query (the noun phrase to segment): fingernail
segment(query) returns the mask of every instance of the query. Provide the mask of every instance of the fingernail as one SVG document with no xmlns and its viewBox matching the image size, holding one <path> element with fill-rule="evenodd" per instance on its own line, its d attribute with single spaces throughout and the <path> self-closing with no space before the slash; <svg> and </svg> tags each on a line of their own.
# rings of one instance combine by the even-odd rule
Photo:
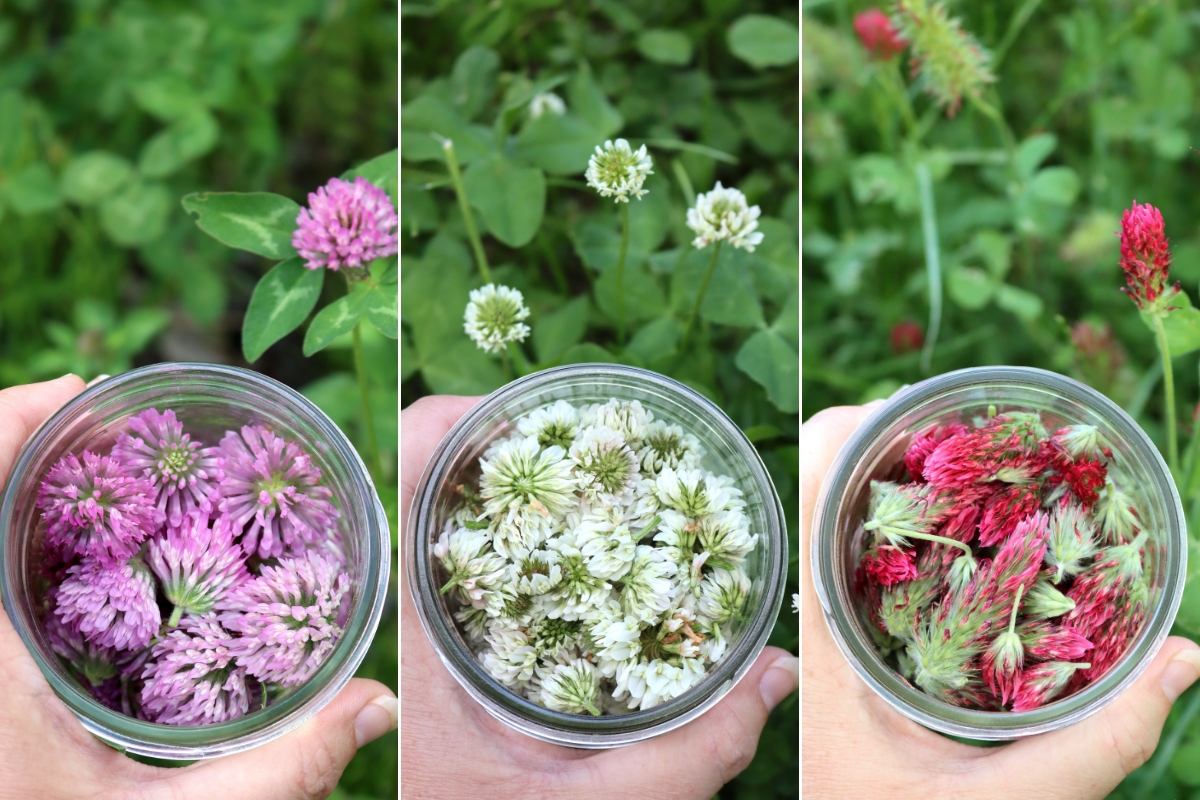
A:
<svg viewBox="0 0 1200 800">
<path fill-rule="evenodd" d="M 86 384 L 86 388 L 90 388 L 101 382 L 110 378 L 111 376 L 107 374 L 100 374 Z"/>
<path fill-rule="evenodd" d="M 790 656 L 786 656 L 778 659 L 766 670 L 761 679 L 760 686 L 760 692 L 768 709 L 772 709 L 791 693 L 797 689 L 799 678 L 799 658 Z"/>
<path fill-rule="evenodd" d="M 1163 692 L 1172 703 L 1190 686 L 1200 677 L 1200 649 L 1188 649 L 1177 653 L 1168 664 L 1163 673 L 1161 681 Z"/>
<path fill-rule="evenodd" d="M 373 701 L 361 710 L 355 721 L 355 730 L 357 746 L 361 747 L 396 728 L 398 721 L 398 700 L 394 697 L 380 697 Z"/>
<path fill-rule="evenodd" d="M 70 378 L 79 378 L 73 373 L 68 373 L 55 380 L 58 381 L 64 380 Z"/>
</svg>

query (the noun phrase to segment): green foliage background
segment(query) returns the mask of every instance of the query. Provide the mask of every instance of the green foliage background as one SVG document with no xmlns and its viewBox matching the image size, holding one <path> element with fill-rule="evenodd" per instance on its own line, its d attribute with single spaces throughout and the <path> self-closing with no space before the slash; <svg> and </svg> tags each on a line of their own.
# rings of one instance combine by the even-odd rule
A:
<svg viewBox="0 0 1200 800">
<path fill-rule="evenodd" d="M 867 59 L 852 30 L 853 15 L 873 4 L 846 0 L 804 2 L 803 45 L 803 416 L 835 404 L 866 402 L 935 373 L 984 364 L 1024 364 L 1063 372 L 1093 385 L 1131 413 L 1166 453 L 1161 374 L 1154 338 L 1130 300 L 1117 289 L 1125 284 L 1118 263 L 1119 218 L 1135 199 L 1161 208 L 1173 247 L 1172 275 L 1193 295 L 1200 280 L 1200 232 L 1197 199 L 1196 45 L 1200 31 L 1200 8 L 1189 2 L 986 0 L 946 4 L 983 45 L 998 54 L 997 80 L 983 97 L 1002 113 L 1017 142 L 1011 159 L 997 126 L 967 102 L 953 120 L 931 111 L 927 98 L 913 96 L 917 114 L 933 126 L 918 146 L 907 143 L 881 79 L 884 67 Z M 1200 692 L 1194 689 L 1177 703 L 1154 758 L 1124 782 L 1113 797 L 1171 798 L 1200 796 Z M 896 323 L 929 324 L 930 302 L 915 165 L 924 161 L 932 175 L 945 303 L 941 332 L 928 373 L 920 368 L 920 352 L 890 339 Z M 1180 336 L 1173 346 L 1181 442 L 1188 444 L 1198 395 L 1196 345 Z M 1176 631 L 1200 635 L 1200 587 L 1189 584 Z M 1200 521 L 1196 487 L 1184 487 L 1184 501 L 1193 527 Z"/>
<path fill-rule="evenodd" d="M 180 205 L 181 196 L 196 191 L 271 191 L 304 203 L 307 193 L 360 162 L 397 147 L 397 4 L 383 0 L 153 0 L 0 0 L 0 387 L 72 373 L 88 378 L 166 359 L 242 364 L 240 326 L 254 285 L 271 264 L 266 259 L 230 250 L 203 234 Z M 347 341 L 339 341 L 310 360 L 301 356 L 303 328 L 268 350 L 252 367 L 299 389 L 323 407 L 361 447 L 358 392 Z M 377 426 L 389 477 L 381 492 L 394 517 L 397 438 L 397 344 L 370 330 L 365 338 Z M 341 780 L 338 798 L 396 798 L 397 738 L 392 733 L 361 751 Z M 396 687 L 397 619 L 393 601 L 361 673 Z M 327 281 L 325 303 L 343 292 L 337 281 Z"/>
<path fill-rule="evenodd" d="M 677 378 L 713 399 L 756 439 L 788 512 L 792 559 L 788 593 L 795 592 L 798 453 L 798 229 L 797 9 L 794 3 L 723 0 L 699 2 L 517 0 L 501 3 L 450 1 L 402 6 L 401 164 L 402 403 L 428 393 L 483 394 L 499 387 L 507 379 L 500 360 L 477 349 L 461 328 L 470 289 L 484 284 L 477 269 L 437 135 L 452 140 L 495 281 L 521 290 L 532 312 L 520 372 L 566 363 L 605 361 L 647 367 Z M 711 251 L 693 251 L 684 218 L 695 193 L 708 191 L 717 180 L 740 189 L 762 209 L 765 241 L 753 255 L 725 247 L 700 310 L 700 323 L 686 348 L 679 343 Z M 649 147 L 656 173 L 644 184 L 650 193 L 629 205 L 630 241 L 624 284 L 628 344 L 621 348 L 616 335 L 616 262 L 620 231 L 616 206 L 586 187 L 583 174 L 593 147 L 616 135 Z M 722 797 L 786 797 L 797 795 L 797 704 L 794 695 L 773 713 L 752 766 L 721 792 Z M 530 118 L 527 103 L 541 91 L 553 91 L 566 102 L 566 114 Z M 797 650 L 797 619 L 786 605 L 770 643 Z"/>
</svg>

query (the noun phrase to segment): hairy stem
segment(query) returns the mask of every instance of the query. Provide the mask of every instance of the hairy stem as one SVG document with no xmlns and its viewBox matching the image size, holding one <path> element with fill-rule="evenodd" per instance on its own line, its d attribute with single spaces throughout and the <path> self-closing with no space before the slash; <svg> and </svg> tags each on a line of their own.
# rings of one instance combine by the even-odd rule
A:
<svg viewBox="0 0 1200 800">
<path fill-rule="evenodd" d="M 169 619 L 167 625 L 170 628 L 174 628 L 178 626 L 184 610 L 182 606 L 175 606 Z"/>
<path fill-rule="evenodd" d="M 973 555 L 970 547 L 966 544 L 953 539 L 937 535 L 911 531 L 903 531 L 893 534 L 901 538 L 914 538 L 942 544 L 955 547 L 963 550 L 966 555 Z M 869 521 L 863 526 L 865 530 L 872 530 L 881 527 L 880 523 L 873 521 Z"/>
<path fill-rule="evenodd" d="M 361 334 L 362 320 L 353 328 L 353 347 L 355 367 L 362 401 L 363 423 L 363 432 L 367 447 L 368 462 L 375 481 L 381 481 L 383 477 L 383 471 L 379 453 L 374 420 L 371 406 Z"/>
<path fill-rule="evenodd" d="M 442 144 L 448 169 L 450 173 L 469 240 L 481 275 L 486 283 L 493 283 L 492 277 L 479 233 L 476 227 L 452 141 L 445 139 Z"/>
<path fill-rule="evenodd" d="M 1178 446 L 1176 426 L 1173 374 L 1170 351 L 1161 314 L 1153 314 L 1154 323 L 1158 346 L 1160 352 L 1163 368 L 1164 394 L 1168 441 L 1168 463 L 1172 474 L 1178 476 Z"/>
</svg>

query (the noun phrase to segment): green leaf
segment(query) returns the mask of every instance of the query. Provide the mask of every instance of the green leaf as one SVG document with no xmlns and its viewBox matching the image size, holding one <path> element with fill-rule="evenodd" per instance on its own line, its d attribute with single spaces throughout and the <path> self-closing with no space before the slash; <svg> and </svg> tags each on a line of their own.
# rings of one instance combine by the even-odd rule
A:
<svg viewBox="0 0 1200 800">
<path fill-rule="evenodd" d="M 575 345 L 566 351 L 562 358 L 561 364 L 598 363 L 619 363 L 617 358 L 607 350 L 594 343 L 587 342 Z"/>
<path fill-rule="evenodd" d="M 453 101 L 467 119 L 473 119 L 483 111 L 495 92 L 496 80 L 500 65 L 500 59 L 497 53 L 490 48 L 476 45 L 465 50 L 455 62 L 450 78 L 451 94 Z"/>
<path fill-rule="evenodd" d="M 530 121 L 516 138 L 514 145 L 516 154 L 553 175 L 580 175 L 585 171 L 594 148 L 604 140 L 605 136 L 583 120 L 569 113 L 558 115 L 548 113 Z"/>
<path fill-rule="evenodd" d="M 713 270 L 713 274 L 700 308 L 700 315 L 711 322 L 742 327 L 763 327 L 765 323 L 761 304 L 751 274 L 749 264 L 751 257 L 745 251 L 728 246 L 723 246 Z M 713 245 L 701 250 L 692 249 L 672 277 L 672 306 L 678 313 L 687 315 L 695 305 L 696 296 L 713 255 Z"/>
<path fill-rule="evenodd" d="M 592 128 L 601 140 L 609 138 L 617 133 L 624 124 L 624 119 L 620 112 L 611 104 L 606 95 L 595 79 L 587 62 L 583 62 L 578 70 L 572 77 L 567 85 L 567 97 L 571 110 Z"/>
<path fill-rule="evenodd" d="M 648 363 L 667 356 L 673 352 L 682 335 L 682 325 L 672 317 L 662 316 L 648 323 L 636 332 L 626 348 L 627 352 L 633 353 Z"/>
<path fill-rule="evenodd" d="M 99 210 L 101 227 L 114 243 L 124 246 L 138 246 L 156 239 L 164 232 L 172 201 L 172 194 L 163 183 L 155 182 L 144 182 L 139 180 L 127 185 L 121 190 L 102 201 Z"/>
<path fill-rule="evenodd" d="M 426 94 L 407 104 L 401 110 L 402 127 L 401 142 L 401 154 L 404 159 L 412 161 L 432 160 L 443 161 L 444 157 L 442 147 L 431 133 L 453 141 L 457 158 L 462 165 L 495 152 L 495 141 L 490 130 L 485 127 L 469 123 L 462 115 L 457 108 L 437 97 Z"/>
<path fill-rule="evenodd" d="M 228 246 L 244 250 L 273 259 L 285 259 L 296 255 L 291 240 L 300 206 L 288 198 L 270 193 L 204 193 L 187 194 L 182 201 L 185 210 L 197 215 L 197 224 L 201 230 Z"/>
<path fill-rule="evenodd" d="M 8 204 L 19 214 L 30 215 L 49 211 L 61 205 L 62 199 L 58 182 L 47 163 L 39 161 L 29 165 L 11 177 L 4 189 L 4 194 Z"/>
<path fill-rule="evenodd" d="M 463 181 L 472 205 L 479 209 L 491 233 L 509 247 L 520 247 L 532 240 L 542 222 L 545 205 L 546 187 L 544 174 L 537 168 L 523 168 L 500 155 L 473 164 L 464 172 Z"/>
<path fill-rule="evenodd" d="M 1166 314 L 1163 323 L 1170 352 L 1172 358 L 1200 349 L 1200 311 L 1189 305 L 1176 308 Z"/>
<path fill-rule="evenodd" d="M 738 352 L 735 361 L 738 368 L 764 387 L 771 402 L 784 413 L 794 414 L 799 412 L 799 356 L 795 348 L 775 329 L 765 329 L 757 332 L 746 341 Z"/>
<path fill-rule="evenodd" d="M 1023 181 L 1027 181 L 1032 177 L 1039 166 L 1053 151 L 1058 143 L 1055 134 L 1043 133 L 1029 137 L 1020 143 L 1014 156 L 1014 165 L 1018 174 Z"/>
<path fill-rule="evenodd" d="M 532 331 L 533 344 L 539 361 L 552 362 L 574 345 L 581 341 L 586 330 L 590 304 L 586 295 L 575 298 L 552 313 L 539 317 Z"/>
<path fill-rule="evenodd" d="M 784 66 L 797 61 L 799 57 L 799 30 L 795 25 L 777 17 L 757 14 L 750 14 L 740 18 L 728 29 L 727 40 L 731 53 L 758 69 L 774 66 Z"/>
<path fill-rule="evenodd" d="M 178 75 L 164 74 L 140 82 L 134 85 L 132 95 L 138 107 L 162 121 L 172 121 L 204 111 L 205 105 L 191 84 Z"/>
<path fill-rule="evenodd" d="M 81 205 L 93 205 L 111 194 L 122 186 L 132 175 L 133 168 L 129 161 L 121 156 L 110 152 L 97 150 L 74 157 L 66 165 L 61 176 L 61 189 L 66 198 Z"/>
<path fill-rule="evenodd" d="M 627 328 L 634 322 L 659 316 L 666 310 L 666 301 L 662 291 L 657 282 L 643 265 L 635 265 L 627 262 L 624 271 L 624 316 Z M 617 269 L 607 269 L 595 282 L 594 289 L 597 305 L 615 322 L 617 315 Z"/>
<path fill-rule="evenodd" d="M 1029 185 L 1028 190 L 1033 197 L 1040 201 L 1051 205 L 1068 206 L 1074 202 L 1081 188 L 1080 180 L 1074 170 L 1069 167 L 1059 166 L 1042 169 L 1034 176 Z"/>
<path fill-rule="evenodd" d="M 505 375 L 497 358 L 490 356 L 477 348 L 473 342 L 465 337 L 451 345 L 436 358 L 423 363 L 421 369 L 422 379 L 432 393 L 443 394 L 472 395 L 488 394 L 506 383 Z"/>
<path fill-rule="evenodd" d="M 1200 740 L 1193 740 L 1180 746 L 1173 755 L 1170 762 L 1170 770 L 1173 777 L 1185 786 L 1192 787 L 1200 787 Z"/>
<path fill-rule="evenodd" d="M 372 289 L 368 294 L 366 310 L 366 319 L 384 335 L 392 339 L 398 338 L 399 317 L 398 308 L 398 283 L 393 282 L 383 284 Z"/>
<path fill-rule="evenodd" d="M 995 280 L 987 273 L 982 270 L 970 267 L 959 267 L 946 271 L 946 288 L 951 299 L 960 307 L 970 310 L 977 310 L 983 308 L 991 301 L 996 290 Z"/>
<path fill-rule="evenodd" d="M 1188 546 L 1187 575 L 1181 604 L 1175 622 L 1176 626 L 1193 637 L 1200 635 L 1200 543 L 1194 537 L 1188 536 Z"/>
<path fill-rule="evenodd" d="M 1008 237 L 992 229 L 984 229 L 977 232 L 972 239 L 971 248 L 976 255 L 983 261 L 991 275 L 997 279 L 1003 279 L 1010 270 L 1012 242 Z"/>
<path fill-rule="evenodd" d="M 692 43 L 682 31 L 667 29 L 649 29 L 639 35 L 636 42 L 638 50 L 648 60 L 663 64 L 680 66 L 689 63 L 692 57 Z"/>
<path fill-rule="evenodd" d="M 581 260 L 589 267 L 603 273 L 616 265 L 619 256 L 620 233 L 612 227 L 595 221 L 587 217 L 583 217 L 580 226 L 573 231 L 572 239 L 575 249 Z M 646 252 L 639 249 L 631 235 L 626 258 L 626 266 L 641 264 L 647 257 Z"/>
<path fill-rule="evenodd" d="M 1008 311 L 1024 321 L 1033 321 L 1042 315 L 1044 305 L 1042 299 L 1037 295 L 1029 291 L 1007 284 L 1000 284 L 996 290 L 996 305 L 1002 309 Z"/>
<path fill-rule="evenodd" d="M 204 110 L 177 120 L 166 129 L 153 137 L 143 146 L 139 158 L 139 170 L 144 176 L 157 178 L 168 176 L 211 151 L 219 139 L 219 127 L 215 118 Z"/>
<path fill-rule="evenodd" d="M 347 171 L 340 177 L 344 180 L 351 181 L 358 176 L 362 176 L 374 185 L 387 191 L 395 205 L 397 201 L 398 183 L 399 179 L 398 150 L 393 150 L 365 162 Z"/>
<path fill-rule="evenodd" d="M 329 304 L 315 316 L 307 331 L 303 345 L 304 356 L 311 356 L 323 349 L 339 337 L 350 332 L 364 315 L 371 301 L 371 292 L 360 284 L 350 293 Z"/>
<path fill-rule="evenodd" d="M 242 334 L 243 353 L 247 361 L 253 363 L 273 344 L 301 325 L 309 315 L 319 299 L 326 269 L 311 270 L 303 266 L 303 259 L 297 256 L 281 262 L 273 267 L 256 285 L 244 318 Z"/>
</svg>

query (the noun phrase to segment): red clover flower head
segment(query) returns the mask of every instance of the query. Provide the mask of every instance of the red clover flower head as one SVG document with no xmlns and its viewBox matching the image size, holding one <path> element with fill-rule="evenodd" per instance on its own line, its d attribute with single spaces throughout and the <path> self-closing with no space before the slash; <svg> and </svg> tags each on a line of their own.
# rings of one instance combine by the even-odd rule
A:
<svg viewBox="0 0 1200 800">
<path fill-rule="evenodd" d="M 58 589 L 55 612 L 64 624 L 75 627 L 92 644 L 123 650 L 132 650 L 146 647 L 158 632 L 161 618 L 155 595 L 154 579 L 146 566 L 136 557 L 118 565 L 110 565 L 90 555 L 68 570 L 68 576 Z"/>
<path fill-rule="evenodd" d="M 1135 200 L 1130 209 L 1126 210 L 1123 215 L 1120 234 L 1120 264 L 1125 274 L 1127 286 L 1123 288 L 1140 309 L 1158 313 L 1163 312 L 1178 289 L 1168 287 L 1168 272 L 1170 261 L 1169 241 L 1164 232 L 1164 223 L 1160 210 L 1149 204 L 1139 205 Z"/>
<path fill-rule="evenodd" d="M 261 574 L 231 589 L 217 604 L 222 624 L 239 637 L 229 646 L 239 664 L 261 682 L 296 687 L 308 680 L 328 658 L 343 633 L 343 626 L 349 607 L 350 578 L 334 561 L 312 552 L 299 557 L 281 559 L 277 566 L 263 565 Z"/>
<path fill-rule="evenodd" d="M 249 712 L 250 700 L 246 670 L 236 664 L 232 648 L 235 638 L 217 622 L 215 615 L 185 618 L 180 628 L 173 630 L 153 647 L 150 661 L 144 670 L 141 703 L 143 714 L 151 721 L 163 724 L 191 726 L 228 722 Z"/>
<path fill-rule="evenodd" d="M 352 269 L 363 268 L 377 259 L 398 253 L 397 212 L 386 192 L 359 175 L 352 182 L 334 178 L 308 197 L 308 207 L 300 210 L 292 240 L 293 247 L 305 260 L 305 266 L 310 269 L 326 268 L 336 271 L 343 267 Z"/>
<path fill-rule="evenodd" d="M 162 583 L 163 593 L 176 609 L 167 625 L 175 627 L 184 613 L 195 615 L 203 614 L 211 610 L 218 597 L 231 587 L 250 577 L 245 566 L 246 556 L 236 543 L 229 522 L 223 517 L 212 523 L 206 515 L 192 515 L 178 528 L 169 528 L 165 534 L 151 540 L 148 545 L 147 560 L 151 569 Z"/>
<path fill-rule="evenodd" d="M 97 645 L 85 639 L 76 626 L 65 624 L 56 613 L 48 613 L 45 618 L 45 632 L 53 651 L 62 658 L 93 687 L 99 687 L 106 681 L 117 676 L 117 651 L 111 647 Z"/>
<path fill-rule="evenodd" d="M 295 443 L 289 442 L 260 426 L 245 426 L 239 432 L 228 432 L 217 447 L 221 514 L 231 525 L 235 535 L 242 535 L 241 544 L 245 552 L 266 558 L 294 554 L 307 545 L 335 534 L 335 521 L 340 515 L 329 499 L 333 492 L 320 484 L 321 472 Z"/>
<path fill-rule="evenodd" d="M 46 544 L 69 555 L 93 556 L 111 563 L 117 563 L 136 554 L 141 543 L 163 521 L 153 502 L 157 492 L 149 480 L 129 475 L 115 459 L 84 451 L 81 458 L 73 454 L 66 455 L 49 470 L 38 491 L 37 504 L 47 528 Z"/>
<path fill-rule="evenodd" d="M 171 409 L 161 413 L 152 407 L 128 419 L 130 432 L 122 432 L 112 450 L 112 458 L 119 463 L 132 475 L 141 475 L 154 486 L 158 509 L 170 526 L 179 526 L 187 515 L 197 511 L 208 512 L 211 508 L 210 496 L 215 487 L 215 458 L 197 442 L 191 440 Z"/>
<path fill-rule="evenodd" d="M 857 14 L 853 23 L 855 31 L 865 49 L 875 58 L 886 61 L 903 51 L 908 44 L 895 28 L 890 18 L 882 11 L 876 8 L 872 8 Z"/>
</svg>

